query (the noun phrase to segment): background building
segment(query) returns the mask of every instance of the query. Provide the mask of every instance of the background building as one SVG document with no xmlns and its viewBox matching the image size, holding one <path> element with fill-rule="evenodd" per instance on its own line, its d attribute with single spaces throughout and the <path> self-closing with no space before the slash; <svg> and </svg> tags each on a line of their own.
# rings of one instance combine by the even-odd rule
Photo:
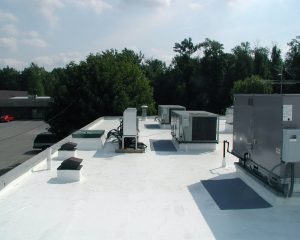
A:
<svg viewBox="0 0 300 240">
<path fill-rule="evenodd" d="M 45 96 L 41 96 L 41 97 L 33 95 L 27 95 L 27 92 L 19 91 L 0 91 L 0 115 L 8 114 L 12 115 L 17 119 L 44 119 L 46 115 L 49 108 L 50 102 L 52 101 L 51 97 Z"/>
</svg>

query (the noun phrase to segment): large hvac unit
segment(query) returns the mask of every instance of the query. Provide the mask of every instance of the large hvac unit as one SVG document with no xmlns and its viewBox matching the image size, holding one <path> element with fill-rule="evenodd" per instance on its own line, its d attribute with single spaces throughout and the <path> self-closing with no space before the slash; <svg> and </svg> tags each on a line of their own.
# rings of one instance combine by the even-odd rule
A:
<svg viewBox="0 0 300 240">
<path fill-rule="evenodd" d="M 218 130 L 219 126 L 219 122 L 218 115 L 209 112 L 201 111 L 173 111 L 172 114 L 171 127 L 171 131 L 174 138 L 180 143 L 218 143 L 219 137 L 219 132 Z"/>
<path fill-rule="evenodd" d="M 184 111 L 187 109 L 183 106 L 177 105 L 159 105 L 158 108 L 158 118 L 161 124 L 170 124 L 171 122 L 171 112 L 175 110 L 179 111 Z"/>
<path fill-rule="evenodd" d="M 289 188 L 300 180 L 300 95 L 257 95 L 243 94 L 234 96 L 233 135 L 233 154 L 240 158 L 240 166 L 286 195 Z"/>
</svg>

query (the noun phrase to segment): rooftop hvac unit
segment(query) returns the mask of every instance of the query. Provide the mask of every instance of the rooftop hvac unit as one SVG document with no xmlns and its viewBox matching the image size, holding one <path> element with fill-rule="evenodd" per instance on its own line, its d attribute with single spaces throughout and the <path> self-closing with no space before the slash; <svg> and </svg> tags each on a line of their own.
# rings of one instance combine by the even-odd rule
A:
<svg viewBox="0 0 300 240">
<path fill-rule="evenodd" d="M 291 176 L 295 177 L 297 181 L 300 181 L 300 95 L 266 95 L 240 94 L 234 96 L 233 138 L 233 154 L 240 158 L 240 165 L 257 177 L 273 186 L 282 193 L 286 193 L 286 189 L 291 181 Z"/>
<path fill-rule="evenodd" d="M 126 136 L 136 136 L 137 134 L 137 128 L 138 130 L 137 123 L 138 125 L 137 118 L 137 109 L 135 108 L 128 108 L 124 111 L 123 116 L 123 135 Z"/>
<path fill-rule="evenodd" d="M 137 149 L 138 135 L 138 126 L 137 109 L 135 108 L 128 108 L 124 111 L 123 116 L 123 128 L 122 145 L 122 149 L 126 148 L 125 139 L 128 138 L 127 140 L 133 139 L 134 141 L 135 149 Z"/>
<path fill-rule="evenodd" d="M 218 115 L 211 113 L 203 111 L 173 111 L 172 113 L 171 128 L 172 134 L 175 139 L 180 143 L 218 143 L 218 135 L 219 137 L 218 128 L 219 126 Z"/>
<path fill-rule="evenodd" d="M 161 124 L 170 124 L 171 122 L 171 112 L 175 110 L 179 111 L 184 111 L 187 109 L 183 106 L 177 105 L 159 105 L 158 108 L 158 118 Z"/>
</svg>

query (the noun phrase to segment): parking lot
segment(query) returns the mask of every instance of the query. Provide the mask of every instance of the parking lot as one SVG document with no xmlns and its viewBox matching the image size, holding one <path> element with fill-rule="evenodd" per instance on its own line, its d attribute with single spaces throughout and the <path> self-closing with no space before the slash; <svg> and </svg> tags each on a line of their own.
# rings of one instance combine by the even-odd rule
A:
<svg viewBox="0 0 300 240">
<path fill-rule="evenodd" d="M 32 148 L 34 139 L 36 135 L 42 132 L 45 132 L 49 125 L 42 121 L 11 121 L 13 122 L 0 123 L 0 176 L 11 169 L 25 161 L 29 159 L 41 151 L 35 150 Z"/>
</svg>

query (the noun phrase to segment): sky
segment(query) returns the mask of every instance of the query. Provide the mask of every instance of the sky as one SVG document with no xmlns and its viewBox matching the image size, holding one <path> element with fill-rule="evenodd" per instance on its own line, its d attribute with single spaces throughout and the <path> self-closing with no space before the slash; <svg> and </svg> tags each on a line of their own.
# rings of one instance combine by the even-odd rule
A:
<svg viewBox="0 0 300 240">
<path fill-rule="evenodd" d="M 284 55 L 288 50 L 287 43 L 300 34 L 300 0 L 294 0 L 0 0 L 0 67 L 9 66 L 21 70 L 29 66 L 32 61 L 50 71 L 56 67 L 63 67 L 71 61 L 78 62 L 85 59 L 90 53 L 94 54 L 110 49 L 121 50 L 125 47 L 144 54 L 146 58 L 157 58 L 169 64 L 174 56 L 173 45 L 191 37 L 194 44 L 202 42 L 207 38 L 218 41 L 223 44 L 225 52 L 230 52 L 232 48 L 247 40 L 252 46 L 271 47 L 276 43 L 281 49 Z"/>
</svg>

